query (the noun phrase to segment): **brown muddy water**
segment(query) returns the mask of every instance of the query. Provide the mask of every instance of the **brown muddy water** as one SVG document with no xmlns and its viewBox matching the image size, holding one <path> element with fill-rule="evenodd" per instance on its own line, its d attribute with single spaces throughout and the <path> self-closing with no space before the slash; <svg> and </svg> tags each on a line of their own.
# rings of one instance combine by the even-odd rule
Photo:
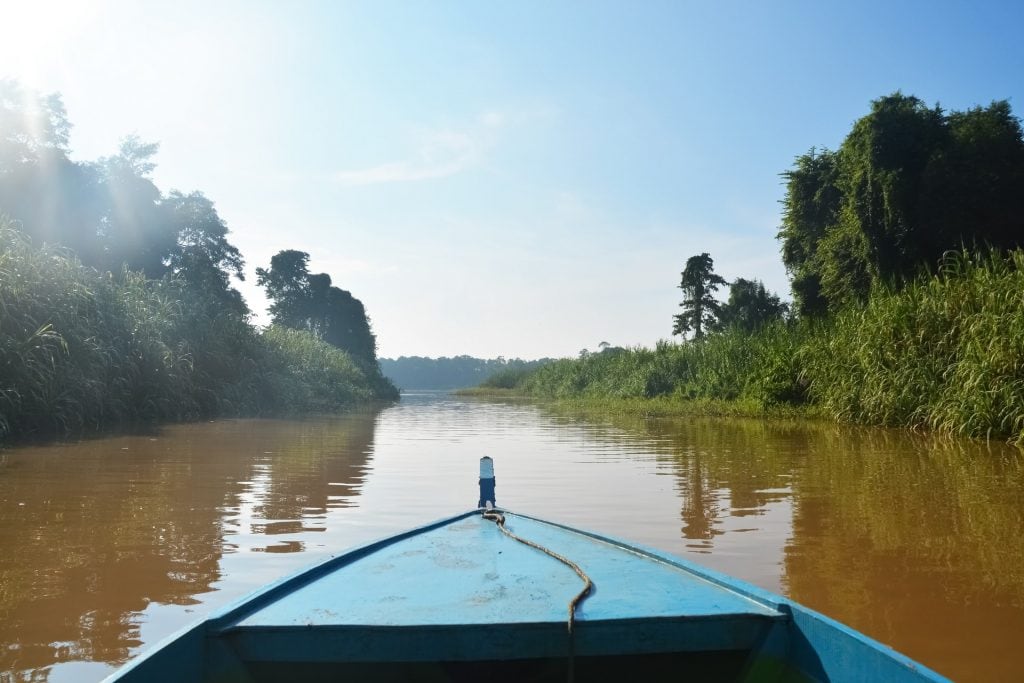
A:
<svg viewBox="0 0 1024 683">
<path fill-rule="evenodd" d="M 352 545 L 471 508 L 476 503 L 479 456 L 494 456 L 500 505 L 663 549 L 796 599 L 874 637 L 959 681 L 1021 680 L 1024 658 L 1024 457 L 1006 445 L 948 440 L 900 432 L 803 422 L 697 419 L 588 418 L 551 412 L 539 405 L 478 401 L 426 393 L 404 395 L 401 403 L 383 410 L 299 421 L 237 420 L 166 427 L 157 432 L 0 452 L 0 681 L 95 681 L 125 660 L 220 605 Z"/>
</svg>

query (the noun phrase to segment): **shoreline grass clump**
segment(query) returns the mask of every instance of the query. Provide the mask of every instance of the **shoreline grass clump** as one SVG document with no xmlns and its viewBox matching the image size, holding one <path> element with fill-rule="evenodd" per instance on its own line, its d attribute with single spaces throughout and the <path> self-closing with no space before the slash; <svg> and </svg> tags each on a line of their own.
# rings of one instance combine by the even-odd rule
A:
<svg viewBox="0 0 1024 683">
<path fill-rule="evenodd" d="M 526 394 L 559 399 L 582 398 L 649 399 L 668 397 L 679 400 L 744 401 L 760 410 L 777 405 L 799 405 L 806 402 L 806 388 L 796 365 L 796 351 L 804 334 L 801 327 L 779 323 L 751 333 L 731 329 L 700 341 L 677 344 L 661 341 L 652 349 L 643 348 L 621 349 L 583 355 L 579 358 L 554 361 L 520 379 L 515 388 Z"/>
<path fill-rule="evenodd" d="M 14 227 L 0 222 L 0 439 L 96 431 L 140 422 L 179 421 L 219 416 L 286 414 L 328 411 L 375 399 L 394 400 L 398 393 L 375 367 L 369 368 L 308 332 L 271 328 L 261 333 L 242 316 L 226 314 L 222 306 L 172 277 L 155 280 L 127 270 L 115 275 L 82 265 L 69 250 L 34 246 Z"/>
<path fill-rule="evenodd" d="M 570 403 L 606 411 L 650 415 L 723 415 L 824 417 L 844 422 L 932 430 L 971 438 L 998 438 L 1024 444 L 1024 251 L 981 253 L 964 251 L 947 253 L 937 273 L 923 275 L 898 290 L 876 287 L 865 306 L 851 306 L 824 320 L 773 324 L 752 332 L 730 329 L 683 343 L 659 342 L 655 348 L 618 349 L 555 361 L 503 384 L 503 392 Z"/>
<path fill-rule="evenodd" d="M 812 397 L 825 413 L 842 420 L 873 424 L 926 428 L 969 437 L 1005 438 L 1018 443 L 1024 441 L 1024 252 L 1017 250 L 1008 254 L 960 252 L 947 254 L 937 274 L 920 278 L 897 292 L 875 291 L 864 309 L 848 310 L 835 317 L 827 333 L 814 338 L 804 354 Z"/>
</svg>

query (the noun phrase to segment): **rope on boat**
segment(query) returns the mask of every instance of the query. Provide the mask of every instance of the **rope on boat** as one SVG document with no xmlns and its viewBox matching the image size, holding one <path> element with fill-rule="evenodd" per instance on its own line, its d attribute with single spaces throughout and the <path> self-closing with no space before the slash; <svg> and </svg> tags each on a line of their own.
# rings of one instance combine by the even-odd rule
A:
<svg viewBox="0 0 1024 683">
<path fill-rule="evenodd" d="M 538 550 L 561 562 L 569 567 L 580 577 L 584 584 L 582 590 L 568 603 L 568 617 L 567 624 L 569 640 L 568 681 L 572 683 L 574 676 L 574 633 L 575 613 L 578 606 L 588 597 L 594 586 L 593 582 L 583 569 L 573 561 L 544 546 L 516 535 L 505 527 L 505 517 L 501 512 L 488 508 L 482 512 L 483 518 L 495 522 L 498 528 L 507 536 L 523 544 Z"/>
</svg>

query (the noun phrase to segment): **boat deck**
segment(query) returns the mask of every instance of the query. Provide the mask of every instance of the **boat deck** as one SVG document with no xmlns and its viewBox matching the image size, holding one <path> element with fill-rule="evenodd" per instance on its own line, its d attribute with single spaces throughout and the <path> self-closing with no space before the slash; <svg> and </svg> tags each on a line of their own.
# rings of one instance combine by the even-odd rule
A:
<svg viewBox="0 0 1024 683">
<path fill-rule="evenodd" d="M 570 567 L 503 534 L 494 522 L 474 512 L 359 554 L 277 597 L 270 595 L 251 610 L 218 626 L 244 660 L 341 661 L 393 661 L 397 656 L 406 661 L 466 660 L 555 657 L 566 653 L 568 605 L 584 584 Z M 594 535 L 506 512 L 506 528 L 517 535 L 544 546 L 576 562 L 595 582 L 590 596 L 577 609 L 573 647 L 577 655 L 679 651 L 682 642 L 689 651 L 748 650 L 762 640 L 774 621 L 788 618 L 784 611 L 697 575 L 683 567 Z"/>
<path fill-rule="evenodd" d="M 584 585 L 574 571 L 564 563 L 504 535 L 495 523 L 472 511 L 357 548 L 272 585 L 168 639 L 166 643 L 123 667 L 111 681 L 158 683 L 192 680 L 207 683 L 258 683 L 287 680 L 393 682 L 412 680 L 452 683 L 486 680 L 496 683 L 564 681 L 575 673 L 577 680 L 638 679 L 648 681 L 765 681 L 774 683 L 883 680 L 895 683 L 939 683 L 947 680 L 861 634 L 786 599 L 672 557 L 586 532 L 506 511 L 506 528 L 575 562 L 594 580 L 594 590 L 578 609 L 573 634 L 567 630 L 568 606 Z"/>
</svg>

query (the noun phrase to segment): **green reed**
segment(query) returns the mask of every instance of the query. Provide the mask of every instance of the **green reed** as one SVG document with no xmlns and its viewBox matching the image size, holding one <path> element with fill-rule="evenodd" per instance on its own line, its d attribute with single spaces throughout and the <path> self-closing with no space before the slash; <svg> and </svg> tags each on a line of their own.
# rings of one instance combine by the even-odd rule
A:
<svg viewBox="0 0 1024 683">
<path fill-rule="evenodd" d="M 973 437 L 996 437 L 1024 441 L 1024 251 L 1008 254 L 949 253 L 935 276 L 923 277 L 898 292 L 876 291 L 864 309 L 847 311 L 836 317 L 827 333 L 816 336 L 804 355 L 812 396 L 828 414 L 847 421 L 928 428 Z"/>
<path fill-rule="evenodd" d="M 795 363 L 797 349 L 803 334 L 800 329 L 780 323 L 750 334 L 734 330 L 712 335 L 698 342 L 671 343 L 659 342 L 654 349 L 640 348 L 624 349 L 584 355 L 576 359 L 559 360 L 544 366 L 521 380 L 518 387 L 526 393 L 554 398 L 599 397 L 626 399 L 665 397 L 692 400 L 742 400 L 760 407 L 767 407 L 779 404 L 802 404 L 806 399 L 806 388 Z"/>
<path fill-rule="evenodd" d="M 527 376 L 531 374 L 532 370 L 528 368 L 512 367 L 498 371 L 479 384 L 481 388 L 496 390 L 509 390 L 518 388 Z"/>
<path fill-rule="evenodd" d="M 865 307 L 848 309 L 821 323 L 776 324 L 750 334 L 734 330 L 683 343 L 660 342 L 656 347 L 609 351 L 556 361 L 515 380 L 513 389 L 534 396 L 607 405 L 609 399 L 621 402 L 615 410 L 652 414 L 791 414 L 794 409 L 847 422 L 929 429 L 968 437 L 1001 438 L 1024 443 L 1024 252 L 949 253 L 936 274 L 926 274 L 900 290 L 876 289 Z"/>
</svg>

